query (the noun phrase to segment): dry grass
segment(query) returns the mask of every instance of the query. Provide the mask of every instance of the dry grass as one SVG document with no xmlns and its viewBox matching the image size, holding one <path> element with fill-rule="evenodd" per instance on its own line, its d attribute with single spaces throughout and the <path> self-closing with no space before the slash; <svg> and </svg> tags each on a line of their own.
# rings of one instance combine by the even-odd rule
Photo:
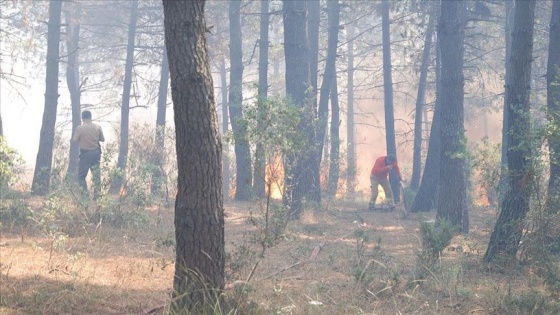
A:
<svg viewBox="0 0 560 315">
<path fill-rule="evenodd" d="M 251 301 L 258 306 L 250 311 L 257 314 L 507 314 L 555 314 L 559 312 L 558 301 L 546 291 L 542 280 L 526 267 L 520 266 L 501 271 L 483 266 L 480 262 L 492 228 L 495 212 L 486 208 L 474 209 L 471 214 L 471 233 L 467 236 L 457 236 L 443 253 L 438 267 L 429 271 L 426 279 L 413 279 L 418 267 L 416 252 L 420 249 L 419 221 L 433 219 L 434 213 L 411 214 L 403 220 L 400 209 L 394 212 L 370 212 L 362 210 L 368 204 L 365 199 L 357 202 L 340 201 L 326 202 L 323 209 L 306 209 L 299 221 L 289 223 L 283 236 L 266 251 L 261 260 L 255 254 L 261 251 L 257 239 L 261 232 L 247 221 L 249 217 L 260 214 L 260 205 L 247 203 L 226 203 L 226 251 L 237 258 L 237 268 L 228 282 L 227 296 L 238 298 L 239 314 L 248 313 Z M 49 237 L 34 229 L 3 226 L 0 244 L 0 314 L 144 314 L 155 309 L 161 314 L 168 303 L 173 274 L 173 248 L 169 245 L 173 237 L 173 208 L 147 210 L 148 222 L 138 227 L 114 228 L 102 222 L 77 228 L 66 238 Z M 37 208 L 41 206 L 42 200 L 31 200 L 31 206 Z M 244 282 L 254 268 L 254 273 L 249 282 Z"/>
</svg>

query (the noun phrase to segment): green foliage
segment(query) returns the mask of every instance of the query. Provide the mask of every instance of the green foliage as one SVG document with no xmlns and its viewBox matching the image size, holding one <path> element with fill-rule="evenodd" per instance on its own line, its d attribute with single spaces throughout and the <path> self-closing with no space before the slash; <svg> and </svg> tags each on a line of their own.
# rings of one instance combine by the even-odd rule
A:
<svg viewBox="0 0 560 315">
<path fill-rule="evenodd" d="M 421 251 L 417 255 L 417 266 L 416 277 L 422 279 L 426 277 L 427 272 L 431 272 L 438 262 L 442 252 L 449 244 L 454 235 L 455 230 L 449 222 L 445 220 L 441 220 L 437 224 L 423 221 L 420 224 Z"/>
<path fill-rule="evenodd" d="M 25 198 L 16 198 L 8 200 L 3 199 L 0 203 L 0 227 L 4 225 L 8 226 L 11 228 L 15 226 L 20 226 L 25 224 L 32 215 L 28 202 Z"/>
<path fill-rule="evenodd" d="M 304 137 L 298 131 L 298 124 L 300 120 L 300 115 L 301 109 L 296 107 L 284 98 L 271 98 L 265 101 L 262 100 L 256 103 L 246 107 L 245 116 L 248 126 L 247 133 L 248 140 L 253 143 L 260 143 L 265 147 L 265 151 L 268 152 L 267 158 L 275 156 L 278 154 L 286 154 L 299 151 L 304 145 Z"/>
<path fill-rule="evenodd" d="M 22 172 L 23 164 L 23 159 L 16 150 L 10 147 L 2 136 L 0 136 L 0 198 L 4 196 L 8 189 L 18 182 L 19 176 Z"/>
<path fill-rule="evenodd" d="M 471 166 L 478 174 L 476 178 L 476 181 L 482 190 L 485 191 L 489 204 L 497 207 L 501 170 L 501 144 L 491 144 L 486 137 L 480 142 L 475 144 L 469 159 Z M 470 193 L 478 195 L 475 191 Z"/>
</svg>

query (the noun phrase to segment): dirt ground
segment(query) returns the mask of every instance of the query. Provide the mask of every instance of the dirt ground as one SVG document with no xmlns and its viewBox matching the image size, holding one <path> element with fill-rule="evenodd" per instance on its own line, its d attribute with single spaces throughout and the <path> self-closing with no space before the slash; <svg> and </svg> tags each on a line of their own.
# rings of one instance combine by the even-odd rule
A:
<svg viewBox="0 0 560 315">
<path fill-rule="evenodd" d="M 433 221 L 435 212 L 405 215 L 401 204 L 394 212 L 366 211 L 367 203 L 365 199 L 356 201 L 325 201 L 322 209 L 306 208 L 299 221 L 290 221 L 283 232 L 265 251 L 262 258 L 257 257 L 261 250 L 262 226 L 250 218 L 262 218 L 264 204 L 227 202 L 225 206 L 226 222 L 226 251 L 229 255 L 226 290 L 230 297 L 236 297 L 240 306 L 238 314 L 524 314 L 524 310 L 536 310 L 535 314 L 554 314 L 555 297 L 547 295 L 540 279 L 527 268 L 522 267 L 505 270 L 489 269 L 480 263 L 496 216 L 495 210 L 483 207 L 472 209 L 470 215 L 471 233 L 454 237 L 435 267 L 427 268 L 418 262 L 417 253 L 422 249 L 419 231 L 420 221 Z M 145 221 L 118 229 L 101 222 L 87 226 L 66 227 L 69 233 L 45 235 L 24 226 L 2 226 L 0 245 L 0 314 L 163 314 L 169 299 L 174 268 L 173 206 L 149 210 Z M 425 277 L 417 277 L 422 271 Z"/>
</svg>

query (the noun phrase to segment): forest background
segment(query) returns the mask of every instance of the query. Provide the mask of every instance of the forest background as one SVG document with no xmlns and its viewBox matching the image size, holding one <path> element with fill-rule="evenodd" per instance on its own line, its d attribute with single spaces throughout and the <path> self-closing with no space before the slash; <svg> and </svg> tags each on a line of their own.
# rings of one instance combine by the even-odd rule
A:
<svg viewBox="0 0 560 315">
<path fill-rule="evenodd" d="M 416 266 L 408 271 L 412 280 L 403 286 L 399 275 L 377 282 L 364 279 L 375 257 L 364 263 L 362 251 L 368 241 L 361 229 L 355 230 L 357 262 L 351 262 L 364 293 L 382 302 L 379 293 L 391 289 L 393 301 L 410 293 L 411 284 L 443 273 L 442 254 L 456 236 L 469 234 L 482 243 L 488 242 L 488 225 L 495 225 L 483 258 L 483 268 L 500 253 L 528 266 L 543 286 L 532 307 L 547 312 L 558 307 L 550 298 L 557 292 L 558 266 L 554 262 L 557 225 L 556 163 L 557 141 L 557 48 L 558 4 L 548 1 L 478 1 L 404 1 L 263 1 L 207 1 L 205 11 L 210 75 L 215 86 L 207 104 L 216 118 L 210 127 L 220 129 L 223 197 L 232 217 L 247 215 L 256 237 L 251 245 L 260 251 L 258 258 L 237 269 L 228 264 L 228 276 L 221 279 L 217 268 L 203 275 L 215 279 L 217 290 L 238 283 L 233 279 L 253 264 L 242 293 L 268 250 L 294 235 L 311 234 L 309 220 L 315 221 L 322 211 L 328 216 L 357 215 L 344 229 L 378 220 L 377 233 L 395 222 L 360 214 L 369 197 L 369 171 L 376 157 L 390 153 L 397 155 L 405 181 L 402 187 L 397 184 L 400 220 L 411 216 L 421 221 L 415 228 L 404 222 L 419 238 Z M 2 47 L 0 128 L 2 147 L 2 227 L 10 245 L 15 235 L 50 242 L 48 273 L 61 270 L 51 263 L 55 249 L 74 261 L 67 239 L 81 230 L 97 233 L 100 242 L 102 222 L 115 231 L 169 222 L 171 213 L 164 211 L 176 200 L 176 219 L 181 206 L 183 178 L 177 160 L 191 147 L 178 145 L 185 140 L 172 121 L 181 115 L 167 107 L 179 91 L 169 88 L 170 72 L 176 59 L 166 52 L 162 4 L 158 1 L 2 1 Z M 83 109 L 90 109 L 107 134 L 102 164 L 104 196 L 96 205 L 80 200 L 73 183 L 78 148 L 68 141 Z M 192 244 L 145 234 L 155 240 L 153 245 L 175 247 L 179 259 Z M 460 251 L 468 244 L 468 257 L 481 251 L 464 238 L 454 249 Z M 501 299 L 501 308 L 521 311 L 524 306 Z M 173 291 L 172 307 L 183 307 L 182 292 Z M 428 161 L 435 142 L 442 146 L 435 164 Z M 235 246 L 227 254 L 238 254 L 247 248 Z M 426 175 L 437 169 L 438 184 Z M 373 257 L 379 253 L 379 243 L 371 247 Z M 313 248 L 313 261 L 324 244 Z M 439 196 L 425 190 L 438 186 Z M 14 257 L 2 269 L 12 270 Z M 245 307 L 237 295 L 235 308 Z M 445 298 L 462 296 L 459 289 Z M 434 132 L 438 115 L 441 130 Z M 449 299 L 449 307 L 459 307 Z M 399 245 L 390 242 L 391 251 Z"/>
</svg>

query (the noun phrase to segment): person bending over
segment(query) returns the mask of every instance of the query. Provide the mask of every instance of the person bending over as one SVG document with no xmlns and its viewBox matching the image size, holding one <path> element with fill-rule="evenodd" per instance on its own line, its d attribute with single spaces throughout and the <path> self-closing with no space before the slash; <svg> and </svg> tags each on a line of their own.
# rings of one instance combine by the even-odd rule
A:
<svg viewBox="0 0 560 315">
<path fill-rule="evenodd" d="M 395 155 L 390 154 L 388 155 L 377 158 L 371 171 L 370 177 L 371 185 L 371 196 L 369 204 L 369 210 L 374 210 L 376 202 L 378 195 L 378 187 L 380 184 L 385 193 L 389 208 L 390 207 L 394 207 L 395 205 L 393 194 L 388 177 L 389 172 L 392 168 L 397 172 L 399 183 L 402 179 Z"/>
</svg>

